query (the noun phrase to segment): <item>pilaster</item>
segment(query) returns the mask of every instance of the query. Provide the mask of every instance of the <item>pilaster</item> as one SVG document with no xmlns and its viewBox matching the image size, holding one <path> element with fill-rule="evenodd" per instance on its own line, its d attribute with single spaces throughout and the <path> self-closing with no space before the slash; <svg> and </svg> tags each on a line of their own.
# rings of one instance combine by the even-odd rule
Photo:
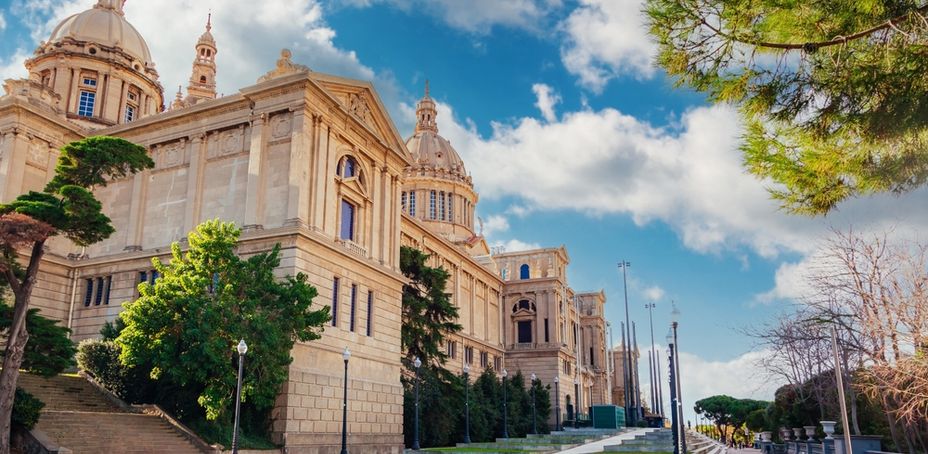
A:
<svg viewBox="0 0 928 454">
<path fill-rule="evenodd" d="M 291 136 L 288 181 L 288 191 L 287 212 L 285 225 L 296 225 L 305 227 L 309 225 L 310 217 L 309 213 L 310 205 L 310 187 L 311 181 L 308 170 L 311 164 L 307 158 L 309 154 L 309 145 L 310 139 L 307 138 L 307 117 L 302 107 L 292 112 L 291 125 Z"/>
<path fill-rule="evenodd" d="M 243 231 L 263 229 L 264 175 L 264 158 L 266 146 L 265 133 L 266 114 L 263 113 L 253 119 L 252 124 L 248 166 L 245 207 L 243 225 Z"/>
</svg>

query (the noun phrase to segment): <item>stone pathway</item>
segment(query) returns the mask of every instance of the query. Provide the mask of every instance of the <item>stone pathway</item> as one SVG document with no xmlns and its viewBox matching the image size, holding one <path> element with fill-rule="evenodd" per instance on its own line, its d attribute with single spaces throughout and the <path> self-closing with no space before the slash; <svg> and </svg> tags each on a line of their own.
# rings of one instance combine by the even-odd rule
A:
<svg viewBox="0 0 928 454">
<path fill-rule="evenodd" d="M 558 454 L 576 454 L 597 453 L 604 452 L 605 446 L 622 444 L 620 442 L 633 439 L 637 436 L 646 434 L 657 429 L 639 428 L 611 437 L 582 445 L 577 447 L 562 451 Z"/>
</svg>

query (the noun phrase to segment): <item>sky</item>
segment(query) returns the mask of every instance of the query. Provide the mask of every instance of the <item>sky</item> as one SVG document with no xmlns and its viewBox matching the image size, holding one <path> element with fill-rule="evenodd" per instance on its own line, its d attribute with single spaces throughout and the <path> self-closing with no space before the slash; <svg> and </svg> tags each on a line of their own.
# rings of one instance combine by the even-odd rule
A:
<svg viewBox="0 0 928 454">
<path fill-rule="evenodd" d="M 754 363 L 765 354 L 741 331 L 790 310 L 807 287 L 802 277 L 823 241 L 836 229 L 909 236 L 928 227 L 928 191 L 848 200 L 826 217 L 799 217 L 782 212 L 766 191 L 773 184 L 744 173 L 738 148 L 742 130 L 737 111 L 730 105 L 709 105 L 702 94 L 678 87 L 653 63 L 655 48 L 645 29 L 641 0 L 263 0 L 161 0 L 150 2 L 128 0 L 125 17 L 147 38 L 168 99 L 189 77 L 195 44 L 210 11 L 218 49 L 218 90 L 227 95 L 252 84 L 274 65 L 281 48 L 292 49 L 295 61 L 321 72 L 372 81 L 402 136 L 411 135 L 415 123 L 414 108 L 427 78 L 439 107 L 438 129 L 460 153 L 481 197 L 477 209 L 490 244 L 510 250 L 565 245 L 571 258 L 568 274 L 571 287 L 580 291 L 605 289 L 608 318 L 614 327 L 614 344 L 619 345 L 619 323 L 625 320 L 623 276 L 616 263 L 628 260 L 628 307 L 642 348 L 651 343 L 647 303 L 653 303 L 654 340 L 663 348 L 670 320 L 671 301 L 681 310 L 679 333 L 684 406 L 689 420 L 693 401 L 716 394 L 769 400 L 780 382 L 765 375 Z M 26 76 L 22 63 L 62 18 L 93 6 L 94 0 L 0 0 L 0 79 Z M 643 391 L 650 387 L 646 358 L 640 370 Z"/>
</svg>

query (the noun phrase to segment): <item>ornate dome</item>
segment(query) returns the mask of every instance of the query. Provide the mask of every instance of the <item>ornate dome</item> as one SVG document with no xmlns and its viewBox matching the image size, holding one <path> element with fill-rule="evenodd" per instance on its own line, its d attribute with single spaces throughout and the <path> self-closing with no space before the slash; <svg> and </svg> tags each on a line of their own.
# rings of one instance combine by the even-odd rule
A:
<svg viewBox="0 0 928 454">
<path fill-rule="evenodd" d="M 123 8 L 124 0 L 100 0 L 93 8 L 67 18 L 60 23 L 53 31 L 48 44 L 58 43 L 68 37 L 80 41 L 84 41 L 112 48 L 118 48 L 141 61 L 144 66 L 148 67 L 152 65 L 152 59 L 148 45 L 141 35 L 124 17 Z"/>
<path fill-rule="evenodd" d="M 467 174 L 463 161 L 447 139 L 439 135 L 436 121 L 437 113 L 434 101 L 430 98 L 428 84 L 426 84 L 425 96 L 417 103 L 417 123 L 415 133 L 406 141 L 406 145 L 414 160 L 414 165 L 406 171 L 413 174 L 430 176 L 460 181 L 472 186 L 471 178 Z"/>
</svg>

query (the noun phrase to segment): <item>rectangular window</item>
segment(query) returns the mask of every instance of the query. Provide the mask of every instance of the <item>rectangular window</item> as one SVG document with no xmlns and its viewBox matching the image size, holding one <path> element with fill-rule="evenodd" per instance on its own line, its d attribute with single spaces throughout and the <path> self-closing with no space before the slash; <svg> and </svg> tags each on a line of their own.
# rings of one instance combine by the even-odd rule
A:
<svg viewBox="0 0 928 454">
<path fill-rule="evenodd" d="M 138 97 L 138 94 L 132 91 L 129 91 L 127 94 L 128 100 L 133 101 L 137 101 Z"/>
<path fill-rule="evenodd" d="M 102 301 L 104 293 L 104 280 L 102 277 L 98 277 L 96 283 L 96 292 L 94 301 L 94 305 L 100 305 Z"/>
<path fill-rule="evenodd" d="M 106 277 L 106 288 L 104 298 L 104 305 L 108 305 L 110 300 L 110 296 L 112 280 L 112 275 Z"/>
<path fill-rule="evenodd" d="M 444 221 L 446 219 L 445 200 L 445 193 L 446 192 L 442 191 L 439 194 L 439 206 L 440 220 Z"/>
<path fill-rule="evenodd" d="M 401 195 L 401 204 L 402 212 L 405 213 L 407 212 L 407 194 L 404 190 Z"/>
<path fill-rule="evenodd" d="M 333 291 L 331 309 L 331 326 L 337 326 L 338 307 L 339 277 L 335 277 L 333 281 Z"/>
<path fill-rule="evenodd" d="M 416 193 L 417 192 L 413 191 L 409 193 L 409 215 L 413 217 L 417 216 L 416 215 Z"/>
<path fill-rule="evenodd" d="M 498 356 L 494 357 L 494 369 L 497 370 L 501 370 L 502 368 L 502 358 Z"/>
<path fill-rule="evenodd" d="M 160 277 L 160 273 L 156 270 L 152 270 L 149 274 L 149 284 L 151 285 L 155 285 L 155 284 Z"/>
<path fill-rule="evenodd" d="M 366 335 L 371 337 L 372 333 L 373 311 L 373 303 L 374 299 L 372 291 L 369 291 L 367 301 L 367 318 Z"/>
<path fill-rule="evenodd" d="M 519 321 L 517 325 L 518 329 L 518 343 L 532 343 L 532 321 Z"/>
<path fill-rule="evenodd" d="M 450 341 L 447 341 L 446 350 L 447 355 L 452 359 L 456 359 L 456 342 L 452 341 L 448 340 Z"/>
<path fill-rule="evenodd" d="M 92 301 L 93 297 L 93 285 L 94 281 L 91 277 L 85 280 L 85 291 L 84 306 L 89 307 Z"/>
<path fill-rule="evenodd" d="M 135 115 L 136 109 L 134 106 L 128 105 L 126 106 L 125 115 L 125 120 L 123 120 L 127 123 L 131 122 L 135 119 Z"/>
<path fill-rule="evenodd" d="M 139 278 L 138 283 L 148 282 L 148 275 L 147 271 L 140 271 L 139 274 Z"/>
<path fill-rule="evenodd" d="M 590 363 L 591 367 L 595 367 L 594 354 L 593 356 L 594 351 L 593 347 L 590 347 L 589 352 L 589 365 Z"/>
<path fill-rule="evenodd" d="M 354 234 L 355 210 L 355 206 L 346 200 L 342 200 L 341 226 L 340 233 L 340 238 L 344 240 L 354 241 Z"/>
<path fill-rule="evenodd" d="M 473 348 L 471 347 L 465 347 L 465 360 L 468 365 L 473 364 Z"/>
<path fill-rule="evenodd" d="M 436 220 L 436 191 L 430 191 L 429 212 L 429 220 Z"/>
<path fill-rule="evenodd" d="M 357 285 L 353 283 L 351 289 L 350 312 L 349 329 L 353 332 L 355 331 L 356 311 L 357 289 Z"/>
<path fill-rule="evenodd" d="M 480 352 L 480 363 L 481 367 L 485 368 L 489 366 L 488 353 L 486 352 Z"/>
<path fill-rule="evenodd" d="M 97 85 L 97 80 L 92 77 L 88 77 L 84 76 L 82 80 L 83 85 L 94 87 L 98 86 Z"/>
<path fill-rule="evenodd" d="M 545 343 L 550 342 L 549 337 L 549 323 L 548 318 L 544 318 L 544 329 Z"/>
<path fill-rule="evenodd" d="M 454 207 L 453 203 L 454 197 L 453 199 L 453 194 L 449 193 L 448 196 L 448 219 L 450 222 L 454 222 L 455 218 L 454 213 Z"/>
<path fill-rule="evenodd" d="M 95 93 L 90 91 L 81 91 L 79 99 L 78 111 L 77 112 L 79 116 L 91 117 L 94 115 Z"/>
</svg>

